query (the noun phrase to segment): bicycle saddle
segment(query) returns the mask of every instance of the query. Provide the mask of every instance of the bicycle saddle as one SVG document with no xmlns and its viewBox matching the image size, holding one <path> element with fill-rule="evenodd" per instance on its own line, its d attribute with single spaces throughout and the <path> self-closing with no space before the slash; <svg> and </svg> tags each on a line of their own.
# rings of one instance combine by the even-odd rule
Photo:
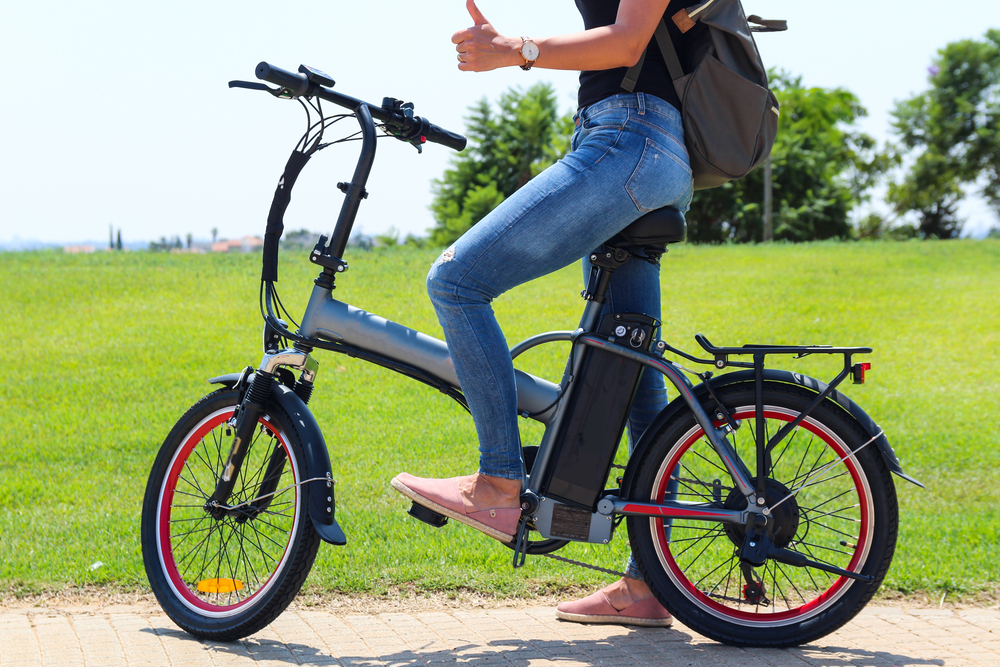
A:
<svg viewBox="0 0 1000 667">
<path fill-rule="evenodd" d="M 659 256 L 666 252 L 666 245 L 684 241 L 686 233 L 686 223 L 684 214 L 674 207 L 665 207 L 645 214 L 607 242 L 607 245 L 641 249 L 647 255 Z"/>
</svg>

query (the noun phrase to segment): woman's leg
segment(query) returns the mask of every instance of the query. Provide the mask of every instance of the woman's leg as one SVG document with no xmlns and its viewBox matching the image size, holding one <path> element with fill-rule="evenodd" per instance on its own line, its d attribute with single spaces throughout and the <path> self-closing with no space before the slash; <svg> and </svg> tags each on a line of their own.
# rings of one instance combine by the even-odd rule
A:
<svg viewBox="0 0 1000 667">
<path fill-rule="evenodd" d="M 457 375 L 475 421 L 480 449 L 480 473 L 491 478 L 520 481 L 522 474 L 514 376 L 508 346 L 490 305 L 493 299 L 513 287 L 571 264 L 649 210 L 669 205 L 688 205 L 691 181 L 676 111 L 647 108 L 642 95 L 630 96 L 631 103 L 610 102 L 586 116 L 574 151 L 516 192 L 441 255 L 428 274 L 428 291 L 445 333 Z"/>
<path fill-rule="evenodd" d="M 508 346 L 490 305 L 500 294 L 520 284 L 562 268 L 590 252 L 646 212 L 638 207 L 637 200 L 650 209 L 673 204 L 687 207 L 690 195 L 690 177 L 686 162 L 656 145 L 650 150 L 650 134 L 672 150 L 678 146 L 661 137 L 663 131 L 648 129 L 653 113 L 621 107 L 593 116 L 594 128 L 583 130 L 583 138 L 576 150 L 524 186 L 469 231 L 438 259 L 427 278 L 430 296 L 445 332 L 455 369 L 475 420 L 480 443 L 480 471 L 486 475 L 510 479 L 522 477 L 514 376 Z M 653 291 L 658 301 L 658 288 Z"/>
</svg>

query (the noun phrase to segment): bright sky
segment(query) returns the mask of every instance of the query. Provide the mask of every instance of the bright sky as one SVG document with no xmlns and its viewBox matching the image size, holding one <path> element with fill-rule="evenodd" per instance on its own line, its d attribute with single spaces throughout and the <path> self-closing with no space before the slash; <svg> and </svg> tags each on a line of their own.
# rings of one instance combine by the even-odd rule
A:
<svg viewBox="0 0 1000 667">
<path fill-rule="evenodd" d="M 44 1 L 4 3 L 0 9 L 0 62 L 6 63 L 7 80 L 0 90 L 0 203 L 0 243 L 17 238 L 56 242 L 103 241 L 112 224 L 128 242 L 177 235 L 208 239 L 214 226 L 223 238 L 263 232 L 269 202 L 285 160 L 305 125 L 298 104 L 225 86 L 230 79 L 254 80 L 254 67 L 261 59 L 293 71 L 302 62 L 332 74 L 341 92 L 376 103 L 388 95 L 415 102 L 417 113 L 444 127 L 462 132 L 466 107 L 484 95 L 492 99 L 508 87 L 550 80 L 567 110 L 575 106 L 576 74 L 535 69 L 527 73 L 515 68 L 482 74 L 458 72 L 451 33 L 470 24 L 463 0 L 426 0 L 418 3 L 265 1 L 260 0 L 154 3 L 112 0 L 95 3 Z M 760 35 L 758 42 L 766 63 L 803 75 L 807 86 L 849 87 L 872 113 L 863 129 L 886 140 L 892 103 L 923 89 L 932 56 L 946 43 L 963 38 L 981 38 L 989 27 L 1000 28 L 1000 3 L 995 0 L 841 0 L 743 0 L 748 13 L 790 20 L 789 33 Z M 431 145 L 421 154 L 399 142 L 382 141 L 356 227 L 370 234 L 395 229 L 421 234 L 434 223 L 428 209 L 431 180 L 444 173 L 451 150 Z M 342 200 L 335 182 L 350 179 L 356 157 L 356 144 L 325 150 L 302 174 L 286 218 L 286 227 L 330 231 Z M 506 35 L 542 36 L 578 30 L 583 25 L 571 0 L 480 0 L 481 11 Z M 983 204 L 966 205 L 967 232 L 982 234 L 997 222 Z"/>
</svg>

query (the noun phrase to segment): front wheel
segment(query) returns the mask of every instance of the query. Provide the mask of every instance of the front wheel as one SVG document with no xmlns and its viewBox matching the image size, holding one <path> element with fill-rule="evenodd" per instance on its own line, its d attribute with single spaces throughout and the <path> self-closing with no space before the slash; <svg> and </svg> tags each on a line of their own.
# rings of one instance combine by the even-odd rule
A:
<svg viewBox="0 0 1000 667">
<path fill-rule="evenodd" d="M 760 568 L 750 568 L 739 560 L 747 528 L 740 525 L 689 520 L 669 520 L 628 517 L 631 546 L 652 590 L 666 607 L 689 628 L 718 641 L 743 646 L 774 647 L 800 645 L 831 633 L 855 616 L 873 596 L 887 572 L 894 552 L 898 523 L 895 487 L 874 443 L 860 450 L 871 439 L 846 412 L 829 402 L 822 403 L 771 451 L 768 462 L 767 501 L 769 508 L 791 495 L 773 511 L 774 545 L 819 562 L 872 577 L 870 584 L 810 567 L 797 567 L 769 560 Z M 661 427 L 640 461 L 627 497 L 657 502 L 674 499 L 739 511 L 748 506 L 690 411 L 684 411 Z M 728 437 L 751 474 L 757 470 L 755 439 L 757 409 L 753 383 L 726 386 L 716 393 L 740 427 Z M 797 417 L 816 395 L 793 385 L 765 382 L 763 402 L 767 438 Z"/>
<path fill-rule="evenodd" d="M 225 641 L 243 638 L 265 627 L 283 611 L 299 591 L 313 563 L 320 541 L 308 514 L 301 443 L 293 421 L 279 407 L 271 405 L 260 418 L 225 510 L 209 504 L 232 442 L 239 391 L 224 388 L 200 400 L 179 421 L 163 443 L 148 480 L 142 514 L 141 540 L 146 572 L 153 591 L 164 610 L 177 625 L 195 636 Z"/>
</svg>

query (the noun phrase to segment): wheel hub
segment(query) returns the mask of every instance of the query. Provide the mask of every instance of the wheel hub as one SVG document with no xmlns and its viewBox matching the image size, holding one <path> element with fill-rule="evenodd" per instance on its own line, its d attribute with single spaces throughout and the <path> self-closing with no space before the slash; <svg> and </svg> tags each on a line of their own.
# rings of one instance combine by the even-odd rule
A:
<svg viewBox="0 0 1000 667">
<path fill-rule="evenodd" d="M 790 497 L 775 508 L 767 518 L 767 522 L 764 528 L 770 536 L 775 547 L 784 549 L 792 541 L 798 529 L 799 523 L 799 508 L 795 497 Z M 771 478 L 765 481 L 765 498 L 767 507 L 772 507 L 790 495 L 790 490 L 782 484 Z M 726 509 L 737 511 L 747 510 L 747 498 L 736 488 L 732 488 L 724 503 Z M 747 530 L 746 526 L 735 524 L 724 524 L 725 533 L 736 547 L 742 548 Z M 757 481 L 752 479 L 751 483 L 755 486 Z"/>
</svg>

